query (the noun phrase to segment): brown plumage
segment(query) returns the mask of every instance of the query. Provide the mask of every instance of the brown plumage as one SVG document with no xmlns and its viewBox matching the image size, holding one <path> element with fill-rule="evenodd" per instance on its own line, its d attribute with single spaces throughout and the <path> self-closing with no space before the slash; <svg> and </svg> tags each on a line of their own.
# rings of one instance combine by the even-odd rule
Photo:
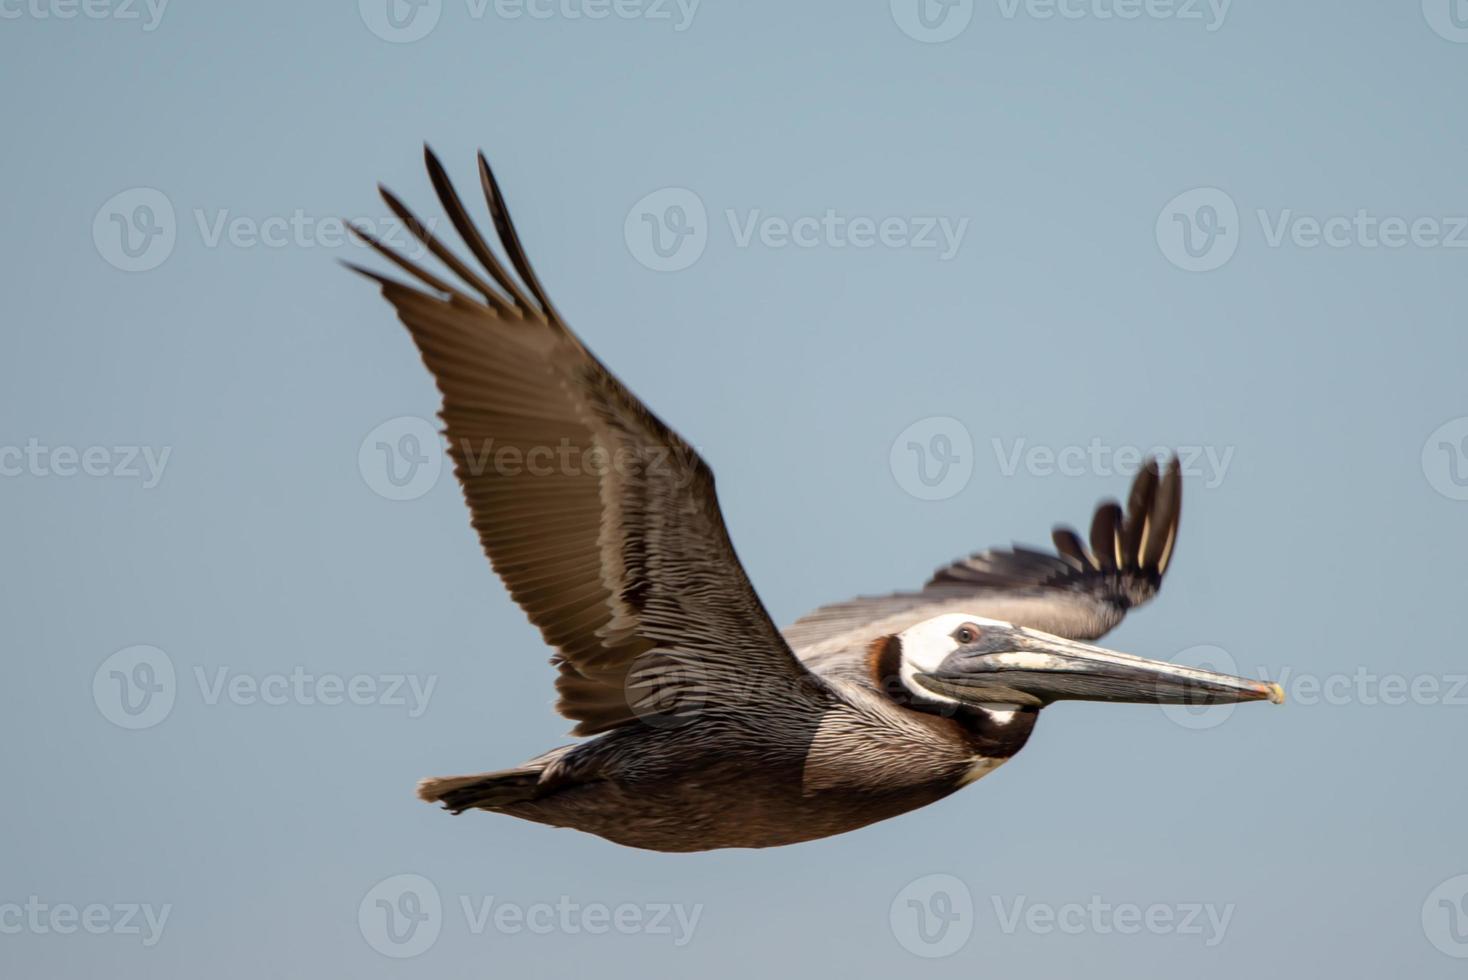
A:
<svg viewBox="0 0 1468 980">
<path fill-rule="evenodd" d="M 965 658 L 1033 642 L 1006 624 L 1028 625 L 1074 639 L 1098 637 L 1156 592 L 1170 557 L 1178 519 L 1179 475 L 1175 464 L 1162 479 L 1153 463 L 1138 477 L 1126 513 L 1112 503 L 1097 510 L 1089 553 L 1071 531 L 1056 531 L 1057 555 L 1021 549 L 980 553 L 941 570 L 918 592 L 857 600 L 816 610 L 782 634 L 771 620 L 736 556 L 719 510 L 711 470 L 695 451 L 626 389 L 564 324 L 530 265 L 489 166 L 480 155 L 479 176 L 504 262 L 473 222 L 435 155 L 424 150 L 431 184 L 477 268 L 455 254 L 385 188 L 383 199 L 458 281 L 442 278 L 354 229 L 373 248 L 417 281 L 412 285 L 354 266 L 381 286 L 439 385 L 447 446 L 483 548 L 514 599 L 556 651 L 558 708 L 589 740 L 554 750 L 511 770 L 423 781 L 419 795 L 456 811 L 479 808 L 592 832 L 625 844 L 662 850 L 776 845 L 839 833 L 934 801 L 997 766 L 1022 746 L 1046 697 L 981 679 L 944 680 L 952 690 L 977 691 L 972 704 L 953 701 L 922 685 L 923 659 L 952 646 Z M 954 615 L 980 617 L 954 630 Z"/>
</svg>

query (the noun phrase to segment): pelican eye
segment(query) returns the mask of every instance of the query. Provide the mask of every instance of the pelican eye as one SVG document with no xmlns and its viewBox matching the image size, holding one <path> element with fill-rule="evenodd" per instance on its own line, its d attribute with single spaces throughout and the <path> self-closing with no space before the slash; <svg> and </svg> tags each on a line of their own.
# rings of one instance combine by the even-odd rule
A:
<svg viewBox="0 0 1468 980">
<path fill-rule="evenodd" d="M 978 638 L 979 633 L 978 628 L 970 624 L 966 624 L 961 626 L 954 632 L 953 637 L 961 644 L 966 645 L 975 642 Z"/>
</svg>

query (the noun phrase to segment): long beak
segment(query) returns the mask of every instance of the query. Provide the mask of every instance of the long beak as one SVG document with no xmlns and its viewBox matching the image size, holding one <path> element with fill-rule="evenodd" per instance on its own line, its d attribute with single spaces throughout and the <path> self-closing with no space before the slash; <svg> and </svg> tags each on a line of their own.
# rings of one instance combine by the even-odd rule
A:
<svg viewBox="0 0 1468 980">
<path fill-rule="evenodd" d="M 914 675 L 916 680 L 934 692 L 968 704 L 1014 704 L 1039 706 L 1060 700 L 1202 705 L 1264 700 L 1282 704 L 1285 695 L 1280 685 L 1133 656 L 1023 628 L 1014 628 L 1000 651 L 957 652 L 946 659 L 936 671 Z"/>
</svg>

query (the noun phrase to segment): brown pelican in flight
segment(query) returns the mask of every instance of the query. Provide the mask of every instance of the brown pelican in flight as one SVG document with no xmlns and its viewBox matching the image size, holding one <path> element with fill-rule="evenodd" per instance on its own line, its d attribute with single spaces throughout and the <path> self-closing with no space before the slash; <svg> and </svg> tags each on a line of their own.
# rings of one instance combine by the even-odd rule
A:
<svg viewBox="0 0 1468 980">
<path fill-rule="evenodd" d="M 432 186 L 476 265 L 453 252 L 384 188 L 386 204 L 457 279 L 431 272 L 357 231 L 376 251 L 417 280 L 409 284 L 353 266 L 377 282 L 409 331 L 442 393 L 445 436 L 481 544 L 512 596 L 555 650 L 557 707 L 588 740 L 557 748 L 509 770 L 423 780 L 418 795 L 457 812 L 476 808 L 589 832 L 626 845 L 665 851 L 782 845 L 845 832 L 936 801 L 998 767 L 1023 747 L 1042 708 L 1061 700 L 1163 703 L 1281 701 L 1278 686 L 1089 646 L 1157 592 L 1173 551 L 1180 509 L 1180 468 L 1149 465 L 1136 477 L 1126 509 L 1106 502 L 1095 511 L 1087 546 L 1072 530 L 1055 531 L 1055 554 L 1019 548 L 981 552 L 942 569 L 920 590 L 827 605 L 780 631 L 749 582 L 728 536 L 707 463 L 596 359 L 559 315 L 529 263 L 490 168 L 480 154 L 479 174 L 503 259 L 476 226 L 433 152 L 425 150 Z"/>
</svg>

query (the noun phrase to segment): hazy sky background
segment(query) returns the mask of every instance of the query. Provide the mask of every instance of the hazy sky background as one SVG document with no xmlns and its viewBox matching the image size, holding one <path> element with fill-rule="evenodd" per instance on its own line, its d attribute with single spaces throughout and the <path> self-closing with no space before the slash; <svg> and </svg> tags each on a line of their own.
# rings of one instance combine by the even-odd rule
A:
<svg viewBox="0 0 1468 980">
<path fill-rule="evenodd" d="M 6 327 L 0 335 L 0 609 L 8 630 L 0 763 L 0 972 L 8 977 L 809 976 L 1461 976 L 1468 945 L 1464 544 L 1468 510 L 1468 124 L 1468 6 L 1440 3 L 1064 0 L 1061 17 L 1041 0 L 965 0 L 949 10 L 896 0 L 676 4 L 438 0 L 389 22 L 384 2 L 117 5 L 0 0 Z M 1195 446 L 1176 558 L 1161 598 L 1109 637 L 1113 647 L 1160 658 L 1213 658 L 1286 684 L 1289 705 L 1243 705 L 1227 718 L 1142 706 L 1064 705 L 1047 711 L 1016 762 L 939 805 L 835 839 L 771 850 L 663 856 L 481 812 L 453 818 L 413 799 L 418 777 L 505 767 L 564 741 L 543 645 L 483 561 L 451 475 L 394 488 L 376 443 L 402 448 L 439 404 L 431 380 L 380 296 L 335 260 L 369 261 L 327 219 L 383 220 L 379 179 L 426 215 L 439 216 L 420 164 L 426 139 L 470 192 L 475 148 L 489 152 L 543 281 L 588 344 L 713 463 L 734 541 L 780 623 L 825 600 L 920 584 L 934 565 L 987 545 L 1046 541 L 1052 522 L 1085 522 L 1099 497 L 1124 494 L 1138 449 Z M 653 253 L 646 221 L 692 232 L 669 261 Z M 948 460 L 923 483 L 909 441 Z M 634 928 L 588 931 L 619 908 Z M 338 684 L 370 703 L 321 704 Z"/>
</svg>

